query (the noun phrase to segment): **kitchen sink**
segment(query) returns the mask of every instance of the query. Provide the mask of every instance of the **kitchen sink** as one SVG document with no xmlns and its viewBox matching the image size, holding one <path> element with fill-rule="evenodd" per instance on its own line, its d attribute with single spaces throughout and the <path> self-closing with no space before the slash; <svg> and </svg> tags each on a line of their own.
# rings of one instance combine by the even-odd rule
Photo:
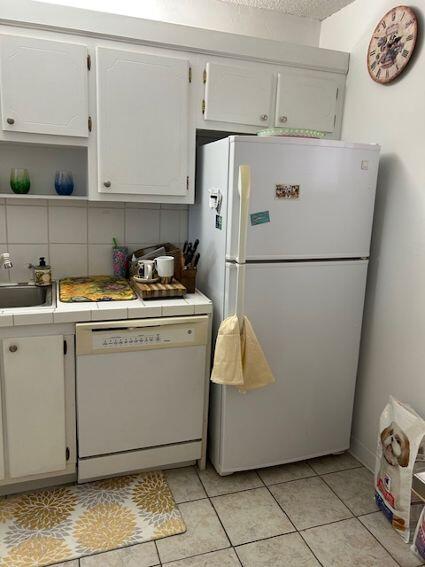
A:
<svg viewBox="0 0 425 567">
<path fill-rule="evenodd" d="M 50 307 L 53 301 L 52 286 L 41 287 L 26 283 L 18 283 L 16 284 L 0 284 L 0 309 L 36 307 Z"/>
</svg>

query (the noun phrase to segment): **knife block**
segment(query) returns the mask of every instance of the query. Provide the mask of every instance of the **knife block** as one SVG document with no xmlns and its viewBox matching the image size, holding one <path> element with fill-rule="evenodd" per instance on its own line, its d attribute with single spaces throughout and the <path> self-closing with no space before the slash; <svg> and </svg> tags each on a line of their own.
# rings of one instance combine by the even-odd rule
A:
<svg viewBox="0 0 425 567">
<path fill-rule="evenodd" d="M 190 268 L 184 269 L 184 260 L 182 256 L 181 261 L 181 270 L 180 274 L 181 274 L 179 278 L 176 277 L 184 286 L 187 290 L 187 293 L 195 293 L 196 287 L 196 282 L 197 268 Z"/>
</svg>

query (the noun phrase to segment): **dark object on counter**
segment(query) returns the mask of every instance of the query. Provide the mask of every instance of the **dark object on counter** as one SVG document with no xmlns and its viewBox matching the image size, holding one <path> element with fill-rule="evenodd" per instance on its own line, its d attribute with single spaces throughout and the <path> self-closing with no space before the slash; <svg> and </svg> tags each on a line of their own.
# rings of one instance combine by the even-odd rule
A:
<svg viewBox="0 0 425 567">
<path fill-rule="evenodd" d="M 153 246 L 137 250 L 133 253 L 136 258 L 140 258 L 150 252 L 160 248 L 165 248 L 165 254 L 161 255 L 174 256 L 174 277 L 179 281 L 181 281 L 181 276 L 183 260 L 182 250 L 175 245 L 170 243 L 162 243 L 160 244 L 156 244 Z M 133 263 L 130 257 L 130 277 L 136 275 L 137 269 L 137 262 Z"/>
</svg>

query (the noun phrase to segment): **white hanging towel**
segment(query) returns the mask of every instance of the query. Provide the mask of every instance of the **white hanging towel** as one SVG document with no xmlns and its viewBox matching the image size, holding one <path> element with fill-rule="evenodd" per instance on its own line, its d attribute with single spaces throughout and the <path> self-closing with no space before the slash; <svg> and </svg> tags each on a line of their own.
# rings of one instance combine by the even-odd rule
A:
<svg viewBox="0 0 425 567">
<path fill-rule="evenodd" d="M 242 329 L 240 329 L 238 316 L 234 315 L 224 319 L 220 326 L 216 342 L 214 362 L 211 379 L 214 383 L 238 387 L 241 392 L 257 389 L 276 382 L 272 372 L 250 322 L 247 317 L 243 317 Z"/>
</svg>

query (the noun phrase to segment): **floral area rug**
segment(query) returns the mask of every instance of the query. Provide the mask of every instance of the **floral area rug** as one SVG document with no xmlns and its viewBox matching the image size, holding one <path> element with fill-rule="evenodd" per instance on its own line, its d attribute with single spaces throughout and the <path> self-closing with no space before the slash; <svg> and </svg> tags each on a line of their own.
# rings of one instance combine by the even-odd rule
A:
<svg viewBox="0 0 425 567">
<path fill-rule="evenodd" d="M 0 499 L 0 567 L 40 567 L 114 549 L 186 532 L 186 527 L 162 472 L 156 471 L 136 475 L 107 479 L 87 484 L 43 490 Z"/>
</svg>

